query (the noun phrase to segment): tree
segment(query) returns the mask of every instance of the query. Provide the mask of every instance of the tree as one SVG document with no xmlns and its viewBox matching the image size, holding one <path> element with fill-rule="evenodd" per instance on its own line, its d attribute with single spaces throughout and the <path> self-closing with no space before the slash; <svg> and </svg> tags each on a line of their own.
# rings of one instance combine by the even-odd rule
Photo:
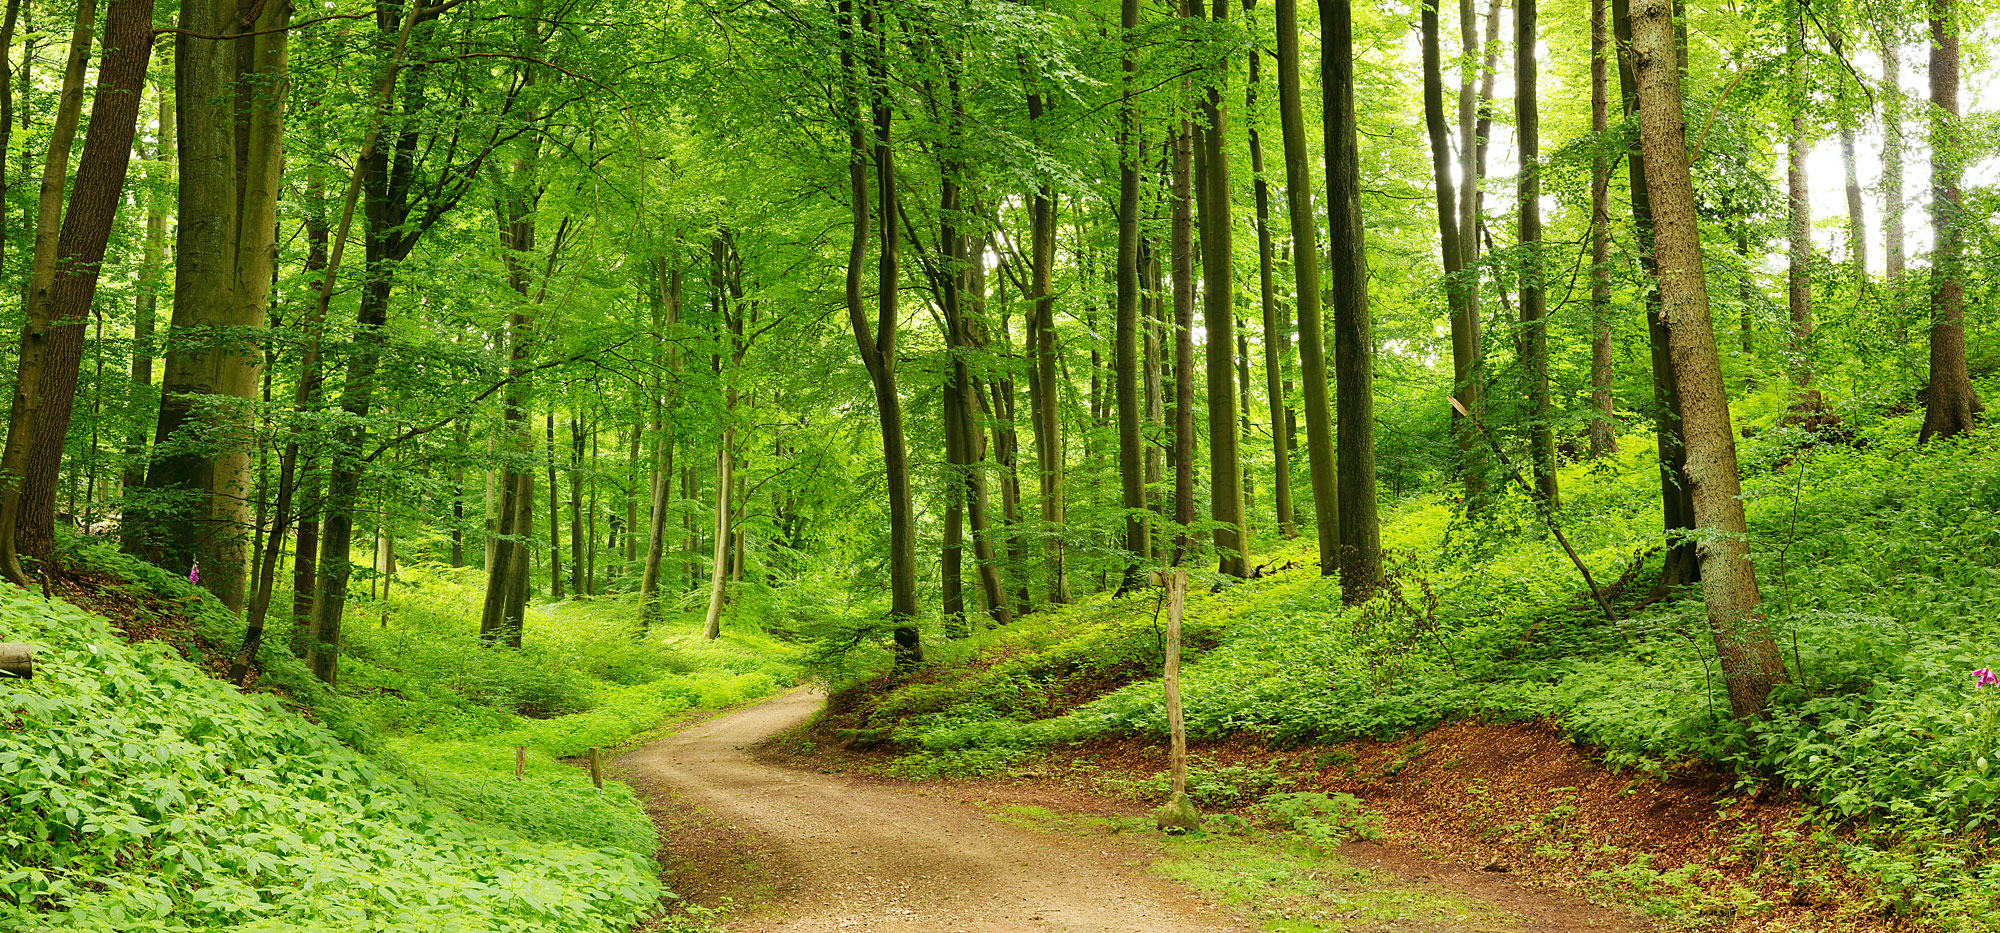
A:
<svg viewBox="0 0 2000 933">
<path fill-rule="evenodd" d="M 1150 555 L 1151 534 L 1144 512 L 1146 504 L 1141 449 L 1139 362 L 1139 241 L 1140 237 L 1138 152 L 1141 148 L 1133 85 L 1136 64 L 1134 50 L 1139 17 L 1139 0 L 1121 0 L 1121 87 L 1120 92 L 1118 236 L 1116 264 L 1116 309 L 1114 363 L 1121 504 L 1127 511 L 1125 522 L 1125 549 L 1132 554 L 1120 582 L 1120 593 L 1133 590 L 1143 583 L 1142 564 Z"/>
<path fill-rule="evenodd" d="M 1276 0 L 1276 46 L 1281 128 L 1285 156 L 1287 212 L 1290 224 L 1299 335 L 1301 393 L 1307 430 L 1307 446 L 1321 573 L 1329 576 L 1336 573 L 1340 560 L 1338 476 L 1326 379 L 1327 370 L 1321 326 L 1322 308 L 1316 224 L 1311 203 L 1312 180 L 1307 154 L 1300 87 L 1297 0 Z"/>
<path fill-rule="evenodd" d="M 1755 571 L 1747 556 L 1747 530 L 1727 395 L 1711 323 L 1692 180 L 1688 165 L 1671 0 L 1635 0 L 1631 17 L 1632 53 L 1636 69 L 1641 145 L 1646 160 L 1662 318 L 1669 332 L 1672 363 L 1680 390 L 1695 522 L 1704 535 L 1697 547 L 1710 629 L 1721 663 L 1732 710 L 1740 719 L 1763 716 L 1771 690 L 1787 678 L 1772 633 L 1761 617 Z"/>
<path fill-rule="evenodd" d="M 1518 181 L 1518 241 L 1522 250 L 1520 308 L 1521 334 L 1518 355 L 1525 370 L 1529 406 L 1528 427 L 1533 472 L 1537 491 L 1553 508 L 1560 500 L 1556 469 L 1552 419 L 1553 409 L 1549 386 L 1546 307 L 1542 278 L 1543 274 L 1539 132 L 1536 47 L 1539 39 L 1535 0 L 1516 0 L 1515 15 L 1516 134 L 1522 169 Z"/>
<path fill-rule="evenodd" d="M 246 597 L 252 485 L 249 401 L 259 388 L 263 363 L 257 341 L 264 325 L 275 256 L 276 214 L 282 161 L 289 2 L 259 6 L 254 22 L 242 23 L 235 0 L 196 0 L 182 5 L 175 50 L 180 185 L 175 248 L 175 305 L 167 347 L 155 446 L 176 451 L 153 460 L 146 477 L 150 504 L 127 509 L 128 539 L 156 563 L 205 565 L 201 583 L 232 609 L 242 608 Z M 200 37 L 246 33 L 241 42 Z"/>
<path fill-rule="evenodd" d="M 896 177 L 891 145 L 893 114 L 886 63 L 888 26 L 881 21 L 880 0 L 866 0 L 857 18 L 851 0 L 841 0 L 841 63 L 847 79 L 844 111 L 849 122 L 849 185 L 852 228 L 846 276 L 846 304 L 857 347 L 872 384 L 880 423 L 891 525 L 889 562 L 892 603 L 890 613 L 897 666 L 907 669 L 922 660 L 917 621 L 914 539 L 914 507 L 901 401 L 896 382 L 897 295 L 900 239 L 896 221 Z M 872 326 L 867 319 L 864 270 L 872 222 L 879 227 L 876 318 Z M 869 167 L 880 203 L 871 221 Z M 857 48 L 866 56 L 865 68 L 857 64 Z M 865 97 L 869 117 L 864 121 L 861 106 Z"/>
<path fill-rule="evenodd" d="M 1343 597 L 1355 604 L 1372 594 L 1381 574 L 1374 440 L 1373 336 L 1368 303 L 1367 270 L 1360 199 L 1359 148 L 1355 107 L 1351 0 L 1321 0 L 1325 142 L 1328 195 L 1329 264 L 1335 324 L 1335 371 L 1337 376 L 1340 561 Z"/>
<path fill-rule="evenodd" d="M 1201 106 L 1202 125 L 1196 129 L 1196 165 L 1202 273 L 1202 298 L 1208 413 L 1211 518 L 1215 522 L 1214 541 L 1223 574 L 1238 577 L 1249 576 L 1249 536 L 1245 513 L 1236 388 L 1232 205 L 1227 127 L 1228 109 L 1222 98 L 1228 59 L 1217 63 L 1221 73 L 1211 76 Z M 1227 23 L 1228 0 L 1212 0 L 1212 22 Z M 1199 0 L 1191 9 L 1199 16 Z"/>
<path fill-rule="evenodd" d="M 1919 441 L 1962 434 L 1972 428 L 1984 410 L 1971 383 L 1967 364 L 1964 329 L 1963 206 L 1961 183 L 1967 142 L 1960 118 L 1960 31 L 1955 0 L 1929 0 L 1926 11 L 1932 41 L 1928 67 L 1931 95 L 1931 165 L 1932 185 L 1931 222 L 1937 242 L 1932 255 L 1929 384 L 1925 397 L 1925 417 Z"/>
</svg>

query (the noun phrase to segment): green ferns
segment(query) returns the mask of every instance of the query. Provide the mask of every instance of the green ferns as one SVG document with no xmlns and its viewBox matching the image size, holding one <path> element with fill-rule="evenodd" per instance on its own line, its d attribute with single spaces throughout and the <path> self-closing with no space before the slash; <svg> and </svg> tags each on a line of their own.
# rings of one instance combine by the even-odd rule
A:
<svg viewBox="0 0 2000 933">
<path fill-rule="evenodd" d="M 646 852 L 532 840 L 441 807 L 269 696 L 247 696 L 211 679 L 155 642 L 126 646 L 99 617 L 9 587 L 0 593 L 0 636 L 38 645 L 38 671 L 34 681 L 0 682 L 6 711 L 0 725 L 0 929 L 103 931 L 415 931 L 622 930 L 653 909 L 662 892 Z"/>
</svg>

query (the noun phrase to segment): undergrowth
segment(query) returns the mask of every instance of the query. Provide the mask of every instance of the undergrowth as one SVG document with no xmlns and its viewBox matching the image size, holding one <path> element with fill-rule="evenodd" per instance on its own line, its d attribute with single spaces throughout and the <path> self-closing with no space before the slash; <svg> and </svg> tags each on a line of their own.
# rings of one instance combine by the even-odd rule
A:
<svg viewBox="0 0 2000 933">
<path fill-rule="evenodd" d="M 661 910 L 653 830 L 628 787 L 612 781 L 598 792 L 583 771 L 562 759 L 631 741 L 679 714 L 760 697 L 795 679 L 786 649 L 756 634 L 702 643 L 685 620 L 636 638 L 630 602 L 577 602 L 531 611 L 522 652 L 483 647 L 468 622 L 469 582 L 458 573 L 412 569 L 396 599 L 351 610 L 341 692 L 331 694 L 285 651 L 282 625 L 264 642 L 257 692 L 245 694 L 214 679 L 158 641 L 127 643 L 100 617 L 13 587 L 0 588 L 0 639 L 32 642 L 37 648 L 35 679 L 0 684 L 0 930 L 147 931 L 621 931 Z M 65 558 L 178 608 L 208 644 L 229 645 L 241 640 L 240 620 L 185 580 L 100 546 L 79 545 Z M 515 780 L 513 747 L 527 748 L 525 780 Z M 696 929 L 704 922 L 690 914 L 664 929 Z"/>
<path fill-rule="evenodd" d="M 1337 585 L 1318 576 L 1311 543 L 1283 543 L 1260 559 L 1301 566 L 1261 579 L 1194 590 L 1187 610 L 1190 656 L 1182 677 L 1188 732 L 1196 741 L 1248 734 L 1278 747 L 1402 736 L 1457 718 L 1554 722 L 1612 766 L 1659 778 L 1701 767 L 1735 774 L 1743 787 L 1790 787 L 1805 797 L 1845 864 L 1874 880 L 1880 909 L 1965 931 L 2000 926 L 2000 859 L 1993 858 L 2000 798 L 2000 688 L 1979 688 L 1972 671 L 2000 666 L 2000 445 L 1994 432 L 1915 448 L 1915 417 L 1856 408 L 1839 412 L 1850 432 L 1834 439 L 1771 426 L 1743 442 L 1744 493 L 1766 616 L 1777 635 L 1791 681 L 1774 694 L 1769 719 L 1745 724 L 1732 719 L 1697 588 L 1649 595 L 1661 561 L 1657 474 L 1647 438 L 1625 438 L 1620 456 L 1565 468 L 1563 526 L 1601 585 L 1625 579 L 1611 594 L 1621 618 L 1608 621 L 1523 497 L 1505 497 L 1472 519 L 1451 495 L 1417 495 L 1384 511 L 1387 576 L 1382 592 L 1361 607 L 1343 607 Z M 1100 737 L 1165 735 L 1154 596 L 1055 607 L 952 645 L 948 656 L 904 678 L 867 681 L 834 700 L 830 724 L 851 744 L 887 744 L 896 754 L 894 769 L 912 777 L 978 774 L 1015 766 L 1058 744 Z"/>
</svg>

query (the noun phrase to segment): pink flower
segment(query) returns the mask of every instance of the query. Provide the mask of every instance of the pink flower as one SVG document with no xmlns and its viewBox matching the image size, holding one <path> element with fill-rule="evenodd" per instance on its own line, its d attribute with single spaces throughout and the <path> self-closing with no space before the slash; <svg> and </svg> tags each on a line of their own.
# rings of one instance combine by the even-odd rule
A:
<svg viewBox="0 0 2000 933">
<path fill-rule="evenodd" d="M 197 560 L 191 567 L 188 577 L 190 583 L 198 585 L 200 580 L 199 566 Z"/>
<path fill-rule="evenodd" d="M 1981 689 L 2000 684 L 2000 676 L 1996 676 L 1992 671 L 1986 668 L 1981 668 L 1972 672 L 1975 678 L 1976 689 Z"/>
</svg>

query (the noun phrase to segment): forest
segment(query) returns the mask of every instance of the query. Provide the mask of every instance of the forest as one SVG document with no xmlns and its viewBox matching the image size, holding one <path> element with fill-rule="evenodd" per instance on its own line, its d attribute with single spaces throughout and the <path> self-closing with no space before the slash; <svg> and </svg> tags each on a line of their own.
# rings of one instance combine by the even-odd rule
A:
<svg viewBox="0 0 2000 933">
<path fill-rule="evenodd" d="M 1330 864 L 1464 863 L 1471 879 L 1413 895 L 1441 931 L 1502 908 L 1528 929 L 2000 930 L 2000 443 L 1983 414 L 2000 385 L 2000 10 L 1989 0 L 1227 0 L 327 0 L 7 0 L 0 24 L 0 320 L 8 412 L 1 466 L 0 805 L 0 930 L 808 930 L 833 879 L 937 861 L 927 892 L 989 874 L 972 849 L 818 866 L 808 847 L 703 788 L 820 782 L 855 808 L 798 818 L 841 826 L 1004 826 L 1057 847 L 1094 833 L 1143 839 L 1152 874 L 1044 853 L 1032 871 L 1076 903 L 977 927 L 1014 889 L 981 908 L 861 896 L 843 917 L 899 930 L 1117 929 L 1078 893 L 1108 877 L 1193 891 L 1215 916 L 1148 900 L 1137 929 L 1383 930 L 1327 906 L 1404 888 L 1325 889 Z M 1522 906 L 1490 891 L 1482 870 L 1563 892 Z M 923 787 L 997 797 L 947 814 Z M 1100 801 L 1089 817 L 1033 796 Z"/>
</svg>

